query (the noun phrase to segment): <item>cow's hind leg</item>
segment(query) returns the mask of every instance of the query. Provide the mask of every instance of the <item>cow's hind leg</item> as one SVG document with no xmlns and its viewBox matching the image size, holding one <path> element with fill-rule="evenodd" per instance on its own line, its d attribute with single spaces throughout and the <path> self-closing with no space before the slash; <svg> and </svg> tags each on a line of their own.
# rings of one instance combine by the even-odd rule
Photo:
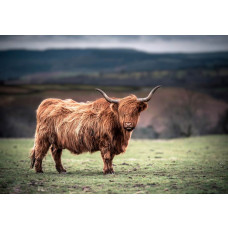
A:
<svg viewBox="0 0 228 228">
<path fill-rule="evenodd" d="M 67 171 L 63 168 L 62 164 L 61 159 L 62 152 L 62 149 L 57 148 L 55 145 L 52 145 L 51 148 L 52 155 L 54 160 L 56 164 L 56 170 L 60 173 L 64 173 Z"/>
<path fill-rule="evenodd" d="M 35 143 L 34 150 L 34 152 L 35 156 L 31 156 L 32 162 L 31 160 L 31 165 L 34 165 L 35 162 L 35 170 L 38 173 L 43 173 L 42 166 L 42 161 L 45 156 L 47 153 L 50 146 L 50 144 L 48 140 L 44 139 L 37 139 Z M 34 160 L 35 158 L 35 161 Z"/>
<path fill-rule="evenodd" d="M 33 148 L 30 152 L 30 159 L 31 161 L 30 166 L 31 170 L 34 166 L 35 162 L 35 148 Z"/>
</svg>

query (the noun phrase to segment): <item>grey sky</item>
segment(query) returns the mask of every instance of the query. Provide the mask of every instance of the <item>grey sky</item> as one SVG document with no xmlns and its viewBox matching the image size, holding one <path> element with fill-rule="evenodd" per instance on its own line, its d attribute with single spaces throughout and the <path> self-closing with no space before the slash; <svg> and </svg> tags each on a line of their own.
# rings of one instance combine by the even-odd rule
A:
<svg viewBox="0 0 228 228">
<path fill-rule="evenodd" d="M 129 48 L 147 52 L 163 53 L 167 52 L 170 53 L 179 52 L 183 53 L 198 52 L 207 52 L 224 51 L 228 51 L 228 36 L 0 36 L 0 50 L 17 49 L 44 50 L 48 49 L 79 48 Z"/>
</svg>

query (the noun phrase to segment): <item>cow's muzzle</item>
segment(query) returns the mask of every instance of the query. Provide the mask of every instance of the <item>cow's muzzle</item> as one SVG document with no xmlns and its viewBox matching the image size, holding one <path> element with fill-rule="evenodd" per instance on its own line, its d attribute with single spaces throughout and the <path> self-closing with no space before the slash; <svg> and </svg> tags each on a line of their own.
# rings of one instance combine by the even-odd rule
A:
<svg viewBox="0 0 228 228">
<path fill-rule="evenodd" d="M 124 122 L 124 129 L 128 131 L 130 131 L 134 130 L 135 127 L 134 126 L 132 122 Z"/>
</svg>

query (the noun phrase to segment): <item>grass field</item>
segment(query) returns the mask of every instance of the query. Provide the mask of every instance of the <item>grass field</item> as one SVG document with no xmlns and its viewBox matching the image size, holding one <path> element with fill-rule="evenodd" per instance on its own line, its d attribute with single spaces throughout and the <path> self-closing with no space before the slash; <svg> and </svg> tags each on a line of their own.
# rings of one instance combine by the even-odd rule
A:
<svg viewBox="0 0 228 228">
<path fill-rule="evenodd" d="M 213 136 L 197 137 L 184 139 L 162 140 L 131 140 L 127 152 L 114 158 L 114 168 L 116 173 L 113 175 L 103 175 L 102 170 L 103 165 L 99 152 L 91 154 L 88 153 L 76 156 L 64 150 L 62 159 L 64 167 L 68 170 L 66 174 L 58 174 L 50 153 L 45 158 L 43 164 L 44 174 L 37 174 L 29 168 L 29 151 L 33 144 L 33 139 L 0 139 L 0 193 L 150 193 L 228 193 L 228 137 L 224 135 Z"/>
</svg>

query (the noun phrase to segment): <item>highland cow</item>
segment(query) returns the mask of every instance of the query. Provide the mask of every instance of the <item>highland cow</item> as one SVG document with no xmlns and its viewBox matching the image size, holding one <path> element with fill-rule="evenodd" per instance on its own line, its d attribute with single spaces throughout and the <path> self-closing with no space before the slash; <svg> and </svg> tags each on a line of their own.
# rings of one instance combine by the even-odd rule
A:
<svg viewBox="0 0 228 228">
<path fill-rule="evenodd" d="M 46 99 L 40 104 L 37 110 L 37 122 L 34 147 L 31 152 L 31 168 L 35 166 L 35 170 L 38 174 L 42 172 L 42 161 L 50 148 L 58 173 L 66 172 L 61 162 L 62 149 L 67 149 L 74 154 L 80 154 L 84 152 L 90 152 L 101 151 L 101 156 L 104 163 L 103 174 L 110 174 L 114 173 L 112 163 L 114 156 L 125 152 L 133 130 L 136 126 L 141 112 L 147 108 L 147 103 L 151 98 L 153 94 L 160 86 L 156 86 L 149 94 L 146 98 L 137 98 L 134 94 L 121 99 L 111 98 L 106 95 L 106 93 L 99 89 L 97 89 L 104 97 L 92 102 L 82 103 L 78 103 L 70 99 L 65 100 L 57 99 Z"/>
</svg>

